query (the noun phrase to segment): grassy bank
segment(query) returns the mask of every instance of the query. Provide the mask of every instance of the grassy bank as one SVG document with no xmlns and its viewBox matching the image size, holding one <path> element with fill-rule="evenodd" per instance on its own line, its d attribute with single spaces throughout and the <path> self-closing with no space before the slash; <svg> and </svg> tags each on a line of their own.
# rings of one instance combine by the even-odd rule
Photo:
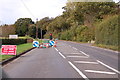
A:
<svg viewBox="0 0 120 80">
<path fill-rule="evenodd" d="M 95 46 L 103 48 L 110 49 L 116 51 L 120 51 L 120 48 L 119 50 L 118 46 L 107 45 L 99 44 L 93 44 L 93 46 Z"/>
<path fill-rule="evenodd" d="M 19 54 L 31 48 L 32 48 L 32 43 L 27 43 L 25 44 L 17 45 L 17 54 Z M 13 57 L 15 55 L 1 55 L 0 57 L 0 61 L 2 61 L 9 58 Z M 1 50 L 1 49 L 0 48 L 0 50 Z"/>
</svg>

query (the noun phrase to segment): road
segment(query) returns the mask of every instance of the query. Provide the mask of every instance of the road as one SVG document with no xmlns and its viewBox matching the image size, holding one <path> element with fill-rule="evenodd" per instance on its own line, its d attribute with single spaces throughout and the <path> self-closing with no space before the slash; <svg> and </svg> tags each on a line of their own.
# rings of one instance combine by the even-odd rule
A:
<svg viewBox="0 0 120 80">
<path fill-rule="evenodd" d="M 109 78 L 112 80 L 117 80 L 118 76 L 120 73 L 120 72 L 118 69 L 118 53 L 114 51 L 104 49 L 96 47 L 94 47 L 89 44 L 83 44 L 72 42 L 62 41 L 58 41 L 57 46 L 56 48 L 52 47 L 48 48 L 37 48 L 16 59 L 3 67 L 3 71 L 5 75 L 4 77 L 13 78 L 77 78 L 85 80 L 88 80 L 102 78 L 102 79 Z"/>
</svg>

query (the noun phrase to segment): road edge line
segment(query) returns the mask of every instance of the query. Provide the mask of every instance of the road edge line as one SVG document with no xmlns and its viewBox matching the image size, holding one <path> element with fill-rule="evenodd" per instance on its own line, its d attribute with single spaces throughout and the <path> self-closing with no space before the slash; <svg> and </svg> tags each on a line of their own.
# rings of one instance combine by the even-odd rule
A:
<svg viewBox="0 0 120 80">
<path fill-rule="evenodd" d="M 102 62 L 98 60 L 96 61 L 98 62 L 104 66 L 110 69 L 119 74 L 120 74 L 120 71 L 117 70 L 109 66 Z"/>
</svg>

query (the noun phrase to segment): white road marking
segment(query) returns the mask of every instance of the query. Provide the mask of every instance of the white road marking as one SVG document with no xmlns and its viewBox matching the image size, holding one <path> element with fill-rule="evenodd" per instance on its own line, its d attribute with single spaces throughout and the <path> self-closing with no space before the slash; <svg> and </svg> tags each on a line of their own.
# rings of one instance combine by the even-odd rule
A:
<svg viewBox="0 0 120 80">
<path fill-rule="evenodd" d="M 82 54 L 80 53 L 70 53 L 73 54 Z"/>
<path fill-rule="evenodd" d="M 69 61 L 68 62 L 79 74 L 81 76 L 86 80 L 90 80 L 85 76 L 87 75 L 85 75 L 73 64 Z"/>
<path fill-rule="evenodd" d="M 96 61 L 108 68 L 114 71 L 119 74 L 120 74 L 120 71 L 117 70 L 109 66 L 98 60 Z"/>
<path fill-rule="evenodd" d="M 88 55 L 82 51 L 79 51 L 86 56 L 90 57 L 88 56 L 90 55 Z"/>
<path fill-rule="evenodd" d="M 86 56 L 66 56 L 69 57 L 74 57 L 85 58 L 89 58 Z"/>
<path fill-rule="evenodd" d="M 111 72 L 101 71 L 89 70 L 85 70 L 86 72 L 97 73 L 108 74 L 115 74 L 117 73 Z"/>
<path fill-rule="evenodd" d="M 82 63 L 93 64 L 100 64 L 96 62 L 91 62 L 85 61 L 73 61 L 76 63 Z"/>
<path fill-rule="evenodd" d="M 65 60 L 66 57 L 60 52 L 59 53 Z"/>
<path fill-rule="evenodd" d="M 73 49 L 78 50 L 77 48 L 73 47 Z"/>
<path fill-rule="evenodd" d="M 55 47 L 56 51 L 58 51 L 57 47 L 56 49 Z"/>
</svg>

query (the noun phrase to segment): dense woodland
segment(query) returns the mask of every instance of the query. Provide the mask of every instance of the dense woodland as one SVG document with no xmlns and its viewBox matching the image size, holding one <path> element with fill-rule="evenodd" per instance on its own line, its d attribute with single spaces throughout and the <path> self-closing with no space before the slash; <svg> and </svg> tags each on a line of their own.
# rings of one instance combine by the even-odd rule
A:
<svg viewBox="0 0 120 80">
<path fill-rule="evenodd" d="M 61 8 L 64 9 L 63 14 L 54 18 L 52 18 L 46 17 L 36 22 L 34 22 L 29 18 L 21 18 L 16 21 L 13 27 L 15 28 L 15 30 L 13 33 L 20 35 L 18 36 L 23 36 L 28 35 L 34 38 L 36 38 L 36 25 L 38 29 L 38 38 L 41 38 L 41 28 L 42 30 L 42 37 L 45 38 L 49 38 L 49 34 L 52 33 L 54 38 L 57 38 L 61 40 L 66 40 L 82 42 L 86 42 L 94 40 L 97 44 L 101 44 L 118 46 L 118 41 L 120 40 L 118 29 L 119 31 L 120 26 L 119 23 L 120 17 L 118 17 L 120 13 L 120 10 L 119 3 L 109 2 L 69 2 L 65 4 L 67 5 Z M 4 32 L 5 28 L 3 31 Z M 3 35 L 6 36 L 8 35 Z M 6 27 L 5 25 L 4 27 Z"/>
</svg>

